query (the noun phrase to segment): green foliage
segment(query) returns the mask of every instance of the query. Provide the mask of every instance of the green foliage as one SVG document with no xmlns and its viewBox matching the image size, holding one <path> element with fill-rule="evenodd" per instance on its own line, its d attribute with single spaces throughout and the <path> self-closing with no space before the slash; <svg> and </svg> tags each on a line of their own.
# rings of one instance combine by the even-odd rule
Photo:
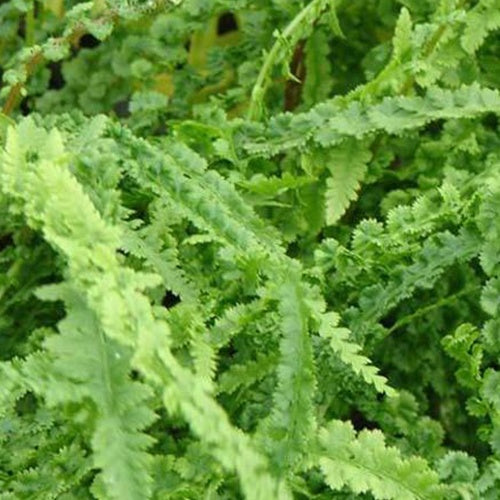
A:
<svg viewBox="0 0 500 500">
<path fill-rule="evenodd" d="M 369 0 L 364 2 L 255 0 L 61 1 L 11 0 L 0 4 L 0 211 L 0 499 L 282 499 L 301 498 L 452 499 L 497 499 L 500 491 L 500 157 L 499 120 L 500 110 L 500 5 L 498 0 L 457 1 Z"/>
<path fill-rule="evenodd" d="M 325 203 L 325 222 L 329 225 L 335 224 L 347 209 L 350 203 L 357 198 L 357 192 L 367 173 L 367 164 L 371 158 L 371 152 L 355 141 L 347 141 L 338 146 L 328 149 L 318 149 L 304 155 L 304 168 L 308 170 L 326 168 L 331 172 L 326 182 Z"/>
<path fill-rule="evenodd" d="M 444 490 L 438 486 L 438 479 L 437 474 L 429 470 L 425 461 L 418 458 L 403 459 L 399 451 L 395 448 L 385 446 L 383 435 L 378 431 L 361 431 L 357 437 L 350 423 L 333 421 L 320 431 L 319 440 L 321 448 L 320 466 L 328 484 L 333 490 L 339 490 L 346 484 L 356 493 L 372 492 L 374 497 L 378 499 L 395 499 L 399 498 L 410 499 L 441 498 L 446 494 Z"/>
</svg>

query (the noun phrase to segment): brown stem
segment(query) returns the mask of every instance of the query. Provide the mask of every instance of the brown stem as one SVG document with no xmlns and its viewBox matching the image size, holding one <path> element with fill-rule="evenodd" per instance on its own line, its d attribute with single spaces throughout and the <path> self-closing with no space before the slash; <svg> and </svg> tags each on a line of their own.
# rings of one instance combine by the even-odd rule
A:
<svg viewBox="0 0 500 500">
<path fill-rule="evenodd" d="M 297 45 L 295 49 L 290 68 L 291 73 L 296 77 L 298 81 L 292 80 L 287 81 L 285 89 L 284 106 L 285 111 L 292 111 L 297 107 L 300 102 L 303 84 L 306 76 L 306 69 L 304 57 L 305 47 L 305 41 L 301 40 Z"/>
<path fill-rule="evenodd" d="M 5 102 L 2 108 L 2 113 L 7 116 L 12 113 L 19 101 L 24 85 L 24 83 L 19 82 L 12 86 L 8 94 Z M 69 34 L 64 37 L 56 38 L 53 43 L 58 43 L 63 44 L 67 43 L 73 46 L 77 46 L 80 39 L 87 31 L 82 24 L 77 24 Z M 39 64 L 41 64 L 44 60 L 43 49 L 38 49 L 25 64 L 26 79 L 28 79 L 33 73 Z M 103 15 L 100 19 L 101 22 L 107 22 L 109 21 L 116 22 L 117 18 L 117 14 L 114 10 L 110 10 Z"/>
<path fill-rule="evenodd" d="M 11 89 L 8 95 L 5 103 L 2 109 L 2 113 L 7 116 L 13 111 L 17 104 L 19 100 L 22 91 L 23 85 L 22 83 L 16 83 Z M 31 75 L 36 67 L 43 59 L 43 55 L 41 51 L 37 51 L 37 52 L 33 54 L 29 61 L 25 64 L 25 69 L 27 76 Z"/>
<path fill-rule="evenodd" d="M 15 107 L 22 88 L 22 84 L 18 83 L 12 87 L 2 108 L 2 112 L 4 115 L 8 115 L 12 112 Z"/>
</svg>

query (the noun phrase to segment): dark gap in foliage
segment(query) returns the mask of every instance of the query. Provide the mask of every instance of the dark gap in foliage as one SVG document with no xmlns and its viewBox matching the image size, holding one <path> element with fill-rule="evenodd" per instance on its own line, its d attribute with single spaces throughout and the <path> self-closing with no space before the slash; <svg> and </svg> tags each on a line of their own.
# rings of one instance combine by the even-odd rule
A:
<svg viewBox="0 0 500 500">
<path fill-rule="evenodd" d="M 124 206 L 133 212 L 130 216 L 130 220 L 141 220 L 146 224 L 150 223 L 148 211 L 149 205 L 152 200 L 151 195 L 142 189 L 132 177 L 124 175 L 119 183 L 119 188 L 121 191 L 121 201 Z"/>
<path fill-rule="evenodd" d="M 220 350 L 220 359 L 234 359 L 238 352 L 232 340 L 229 344 Z"/>
<path fill-rule="evenodd" d="M 165 308 L 169 309 L 173 307 L 181 302 L 180 297 L 171 291 L 167 290 L 162 300 L 162 304 Z"/>
<path fill-rule="evenodd" d="M 25 153 L 25 160 L 28 162 L 36 163 L 39 159 L 39 153 L 36 151 L 29 151 Z"/>
<path fill-rule="evenodd" d="M 382 206 L 381 202 L 391 191 L 396 190 L 406 191 L 418 187 L 413 181 L 409 180 L 400 181 L 392 174 L 381 178 L 379 181 L 370 185 L 370 189 L 360 189 L 359 194 L 358 201 L 351 206 L 343 217 L 342 221 L 347 224 L 354 225 L 365 219 L 371 218 L 381 221 L 385 216 L 382 212 Z M 398 168 L 404 168 L 403 164 Z M 403 162 L 403 158 L 399 161 Z"/>
<path fill-rule="evenodd" d="M 462 416 L 461 420 L 462 428 L 459 428 L 452 425 L 448 427 L 446 420 L 442 417 L 434 418 L 444 425 L 445 431 L 442 444 L 445 448 L 457 449 L 458 448 L 479 460 L 483 460 L 487 458 L 490 452 L 488 443 L 476 439 L 472 439 L 468 432 L 463 430 L 469 428 L 475 428 L 486 423 L 485 418 L 478 418 L 467 414 L 464 410 L 463 414 L 461 410 L 466 408 L 468 398 L 466 394 L 462 393 L 455 393 L 455 409 L 459 409 Z M 451 385 L 457 380 L 450 380 Z"/>
<path fill-rule="evenodd" d="M 238 30 L 238 23 L 236 18 L 234 14 L 230 12 L 226 12 L 221 15 L 218 20 L 217 31 L 217 35 L 220 36 Z"/>
<path fill-rule="evenodd" d="M 50 70 L 49 89 L 55 90 L 59 90 L 64 87 L 66 83 L 62 71 L 62 62 L 52 62 L 48 64 L 48 69 Z"/>
<path fill-rule="evenodd" d="M 82 48 L 87 48 L 91 49 L 96 47 L 100 45 L 101 43 L 97 38 L 90 34 L 85 34 L 80 38 L 79 43 L 79 47 Z"/>
<path fill-rule="evenodd" d="M 441 421 L 442 416 L 441 413 L 441 399 L 439 395 L 432 386 L 427 386 L 425 389 L 425 393 L 427 397 L 428 407 L 428 414 L 433 420 Z"/>
<path fill-rule="evenodd" d="M 437 137 L 438 136 L 442 133 L 445 122 L 445 120 L 441 119 L 440 120 L 436 120 L 431 122 L 424 127 L 424 131 L 433 137 Z"/>
<path fill-rule="evenodd" d="M 140 376 L 139 372 L 137 370 L 133 369 L 130 373 L 130 378 L 135 381 L 139 380 Z"/>
<path fill-rule="evenodd" d="M 350 419 L 356 431 L 360 431 L 365 429 L 372 430 L 379 428 L 376 422 L 371 421 L 364 416 L 362 412 L 356 409 L 353 409 L 350 414 Z"/>
<path fill-rule="evenodd" d="M 15 406 L 15 410 L 18 415 L 24 415 L 33 413 L 36 411 L 38 404 L 36 396 L 33 392 L 30 391 L 25 394 L 16 402 Z"/>
<path fill-rule="evenodd" d="M 151 135 L 158 137 L 164 136 L 167 135 L 168 131 L 168 128 L 166 122 L 163 121 L 153 130 Z"/>
<path fill-rule="evenodd" d="M 21 38 L 25 39 L 26 29 L 26 25 L 25 18 L 24 16 L 20 18 L 17 31 L 17 35 Z"/>
<path fill-rule="evenodd" d="M 490 128 L 494 130 L 498 130 L 499 122 L 498 117 L 496 114 L 490 113 L 491 114 L 487 114 L 483 119 L 482 122 L 485 127 Z"/>
<path fill-rule="evenodd" d="M 469 261 L 468 265 L 475 274 L 478 275 L 481 280 L 486 279 L 487 279 L 487 275 L 485 273 L 481 263 L 480 258 L 477 256 L 475 257 Z"/>
<path fill-rule="evenodd" d="M 298 257 L 300 253 L 300 249 L 299 245 L 297 241 L 292 241 L 288 246 L 286 254 L 290 257 L 293 258 Z"/>
<path fill-rule="evenodd" d="M 0 251 L 1 251 L 8 247 L 13 245 L 14 243 L 13 239 L 12 234 L 8 234 L 4 235 L 1 235 L 0 238 Z"/>
<path fill-rule="evenodd" d="M 402 166 L 403 165 L 403 161 L 401 157 L 397 155 L 396 155 L 390 164 L 389 168 L 396 170 Z"/>
<path fill-rule="evenodd" d="M 30 100 L 29 98 L 25 98 L 21 100 L 20 106 L 21 114 L 24 116 L 26 116 L 30 114 L 31 112 Z"/>
<path fill-rule="evenodd" d="M 169 426 L 168 431 L 169 436 L 175 441 L 178 442 L 182 440 L 180 439 L 184 439 L 189 435 L 189 431 L 188 426 Z"/>
<path fill-rule="evenodd" d="M 113 106 L 113 110 L 118 118 L 127 118 L 131 116 L 131 113 L 129 107 L 129 99 L 124 99 L 117 101 Z"/>
<path fill-rule="evenodd" d="M 184 47 L 187 52 L 189 52 L 191 47 L 191 40 L 189 39 L 184 42 Z"/>
<path fill-rule="evenodd" d="M 389 329 L 393 327 L 397 320 L 398 315 L 396 315 L 393 313 L 389 313 L 389 314 L 385 316 L 380 320 L 380 324 L 385 328 Z"/>
</svg>

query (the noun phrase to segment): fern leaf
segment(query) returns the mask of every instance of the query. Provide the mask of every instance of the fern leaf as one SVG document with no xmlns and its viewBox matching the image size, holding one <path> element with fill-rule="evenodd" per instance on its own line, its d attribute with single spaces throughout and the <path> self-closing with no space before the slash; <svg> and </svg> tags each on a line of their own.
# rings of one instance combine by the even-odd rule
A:
<svg viewBox="0 0 500 500">
<path fill-rule="evenodd" d="M 276 367 L 278 360 L 276 355 L 273 353 L 266 355 L 258 355 L 256 360 L 241 364 L 234 365 L 220 375 L 218 382 L 218 393 L 224 393 L 231 394 L 240 388 L 244 388 L 248 387 L 269 375 Z"/>
<path fill-rule="evenodd" d="M 10 129 L 6 150 L 0 163 L 0 177 L 3 191 L 17 203 L 12 208 L 22 211 L 32 227 L 43 230 L 44 237 L 67 258 L 69 282 L 58 287 L 46 288 L 42 295 L 46 299 L 63 297 L 71 307 L 71 314 L 59 325 L 63 335 L 48 342 L 49 351 L 54 351 L 57 357 L 52 366 L 42 365 L 30 379 L 33 386 L 43 391 L 42 381 L 55 372 L 64 374 L 49 379 L 50 390 L 44 391 L 54 405 L 69 399 L 81 403 L 90 396 L 98 407 L 92 441 L 96 465 L 103 469 L 101 477 L 111 498 L 148 498 L 151 482 L 148 466 L 149 458 L 145 451 L 152 439 L 139 431 L 151 422 L 152 412 L 140 402 L 149 394 L 137 384 L 127 380 L 130 368 L 137 368 L 153 386 L 161 388 L 167 408 L 180 409 L 193 429 L 225 468 L 238 472 L 245 495 L 250 499 L 272 498 L 289 499 L 291 494 L 285 484 L 267 472 L 267 459 L 255 450 L 249 438 L 231 425 L 225 412 L 211 397 L 205 381 L 182 366 L 170 351 L 168 325 L 154 316 L 152 308 L 143 290 L 160 282 L 159 276 L 142 274 L 121 266 L 116 255 L 120 242 L 119 229 L 104 222 L 79 185 L 65 167 L 64 149 L 60 135 L 55 131 L 48 135 L 27 120 L 24 129 L 36 137 L 43 146 L 37 154 L 21 149 L 18 130 Z M 91 369 L 74 372 L 73 355 L 82 367 L 90 364 Z M 95 343 L 99 340 L 99 356 L 94 360 Z M 46 161 L 44 156 L 46 151 L 58 161 Z"/>
<path fill-rule="evenodd" d="M 420 252 L 416 256 L 412 264 L 397 266 L 390 274 L 388 282 L 384 284 L 379 283 L 365 289 L 360 296 L 360 314 L 356 314 L 350 326 L 353 331 L 368 332 L 378 320 L 403 300 L 409 297 L 418 289 L 428 289 L 432 287 L 443 273 L 445 269 L 457 262 L 468 261 L 479 253 L 479 241 L 477 232 L 464 228 L 457 236 L 447 232 L 439 233 L 428 239 Z"/>
<path fill-rule="evenodd" d="M 25 369 L 25 374 L 45 396 L 49 404 L 55 405 L 71 401 L 81 403 L 87 399 L 94 403 L 91 420 L 94 427 L 92 442 L 94 466 L 100 470 L 110 498 L 141 498 L 151 490 L 152 479 L 149 472 L 152 458 L 146 451 L 153 443 L 153 439 L 140 431 L 154 421 L 154 414 L 148 407 L 147 401 L 152 395 L 147 386 L 130 380 L 128 373 L 130 369 L 130 354 L 115 343 L 105 339 L 93 313 L 75 298 L 75 292 L 65 287 L 40 289 L 39 296 L 46 300 L 63 299 L 67 305 L 67 317 L 59 323 L 60 335 L 51 337 L 45 343 L 46 348 L 53 358 L 53 362 L 43 370 L 43 364 L 32 373 Z"/>
<path fill-rule="evenodd" d="M 128 230 L 123 232 L 122 243 L 123 249 L 137 257 L 145 260 L 151 269 L 162 277 L 165 287 L 172 291 L 184 301 L 191 303 L 195 303 L 198 296 L 198 291 L 194 286 L 186 277 L 180 268 L 175 249 L 167 249 L 163 248 L 163 244 L 157 237 L 147 238 L 157 226 L 155 225 L 146 227 L 144 231 L 136 231 Z"/>
<path fill-rule="evenodd" d="M 282 338 L 280 344 L 280 360 L 277 368 L 278 384 L 274 397 L 274 406 L 270 415 L 261 430 L 266 430 L 266 443 L 273 458 L 274 464 L 282 474 L 286 468 L 295 466 L 300 458 L 306 453 L 315 429 L 315 421 L 313 407 L 313 397 L 316 384 L 314 372 L 314 363 L 308 323 L 310 314 L 306 301 L 306 296 L 297 271 L 293 268 L 285 278 L 278 291 L 279 303 L 282 327 Z"/>
<path fill-rule="evenodd" d="M 120 142 L 123 146 L 125 152 L 128 148 L 130 156 L 130 172 L 145 188 L 149 189 L 166 202 L 175 205 L 179 212 L 191 221 L 198 227 L 246 255 L 251 252 L 259 256 L 262 252 L 283 253 L 278 242 L 273 238 L 274 230 L 266 231 L 266 226 L 244 202 L 233 187 L 215 172 L 190 172 L 184 164 L 186 160 L 180 160 L 136 137 L 129 130 L 123 129 L 119 133 Z M 152 166 L 148 169 L 144 169 L 142 163 Z M 142 160 L 141 165 L 137 161 L 137 156 Z"/>
<path fill-rule="evenodd" d="M 387 379 L 379 374 L 377 368 L 373 366 L 368 358 L 360 354 L 361 347 L 349 338 L 352 333 L 346 328 L 341 328 L 337 326 L 340 318 L 336 313 L 327 313 L 323 315 L 319 331 L 319 334 L 329 342 L 332 349 L 340 358 L 345 363 L 356 373 L 362 377 L 366 383 L 371 384 L 375 387 L 378 392 L 385 393 L 389 396 L 395 395 L 395 390 L 387 384 Z"/>
<path fill-rule="evenodd" d="M 393 45 L 393 59 L 394 59 L 400 62 L 404 61 L 407 54 L 411 49 L 411 44 L 412 22 L 408 9 L 403 8 L 399 16 L 396 26 L 394 36 L 392 41 Z"/>
<path fill-rule="evenodd" d="M 265 307 L 261 300 L 258 299 L 247 304 L 241 304 L 228 308 L 215 322 L 213 326 L 210 330 L 210 342 L 215 348 L 220 349 L 229 343 L 231 339 L 239 334 L 255 320 L 259 315 L 263 314 Z"/>
<path fill-rule="evenodd" d="M 481 364 L 483 356 L 483 350 L 481 346 L 476 343 L 479 336 L 479 331 L 473 325 L 467 324 L 462 324 L 456 330 L 453 335 L 447 335 L 442 339 L 442 343 L 447 353 L 460 363 L 460 367 L 456 372 L 457 380 L 463 385 L 473 389 L 477 389 L 481 382 Z"/>
<path fill-rule="evenodd" d="M 304 104 L 308 107 L 312 106 L 326 99 L 332 90 L 333 84 L 331 74 L 332 68 L 328 58 L 330 51 L 327 35 L 321 30 L 317 30 L 308 40 L 306 46 L 306 62 L 307 74 L 303 89 L 303 96 Z"/>
<path fill-rule="evenodd" d="M 355 141 L 351 140 L 331 149 L 325 150 L 320 149 L 314 150 L 312 154 L 305 155 L 306 162 L 320 165 L 327 168 L 330 172 L 330 176 L 327 180 L 327 187 L 325 195 L 326 201 L 326 221 L 328 225 L 332 225 L 336 223 L 346 211 L 352 201 L 357 198 L 359 188 L 367 172 L 367 164 L 371 158 L 371 152 L 366 148 Z"/>
<path fill-rule="evenodd" d="M 500 179 L 496 177 L 490 179 L 485 190 L 477 218 L 477 222 L 484 239 L 483 246 L 480 257 L 482 266 L 487 275 L 492 277 L 500 273 L 500 259 L 499 254 L 500 228 L 497 221 L 500 208 Z M 495 168 L 497 167 L 497 163 L 495 163 Z"/>
<path fill-rule="evenodd" d="M 380 104 L 370 105 L 354 102 L 345 106 L 341 100 L 335 98 L 319 105 L 306 113 L 298 114 L 287 113 L 273 117 L 265 129 L 259 128 L 251 130 L 245 138 L 244 148 L 248 153 L 269 157 L 286 150 L 302 147 L 311 140 L 324 147 L 335 145 L 350 137 L 360 139 L 376 132 L 385 132 L 389 134 L 401 134 L 406 131 L 422 127 L 435 120 L 444 119 L 472 118 L 485 113 L 500 113 L 500 95 L 497 90 L 493 90 L 474 85 L 464 86 L 456 90 L 445 90 L 431 87 L 423 97 L 386 97 Z"/>
<path fill-rule="evenodd" d="M 384 435 L 379 431 L 361 431 L 357 437 L 351 424 L 339 421 L 331 421 L 326 428 L 321 429 L 319 439 L 322 450 L 322 455 L 319 459 L 319 464 L 329 486 L 334 490 L 339 490 L 346 486 L 356 494 L 371 492 L 376 499 L 402 499 L 406 500 L 427 499 L 445 499 L 445 489 L 439 486 L 437 474 L 431 470 L 422 458 L 403 458 L 397 448 L 385 446 Z"/>
<path fill-rule="evenodd" d="M 465 28 L 461 38 L 462 47 L 470 54 L 474 54 L 480 47 L 490 32 L 500 28 L 500 2 L 497 0 L 481 0 L 467 14 L 465 22 Z"/>
</svg>

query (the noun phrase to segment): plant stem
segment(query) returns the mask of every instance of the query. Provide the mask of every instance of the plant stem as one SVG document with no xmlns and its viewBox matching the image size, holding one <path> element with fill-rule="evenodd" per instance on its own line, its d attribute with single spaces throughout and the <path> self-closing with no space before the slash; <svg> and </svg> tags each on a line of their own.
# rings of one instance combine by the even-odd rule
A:
<svg viewBox="0 0 500 500">
<path fill-rule="evenodd" d="M 32 3 L 26 14 L 25 23 L 25 45 L 30 48 L 35 42 L 35 0 L 32 0 Z"/>
<path fill-rule="evenodd" d="M 461 297 L 478 290 L 482 287 L 478 286 L 474 286 L 472 287 L 467 287 L 456 293 L 452 295 L 445 297 L 438 301 L 425 307 L 419 309 L 412 314 L 409 315 L 402 318 L 398 321 L 387 331 L 387 335 L 389 335 L 403 326 L 407 324 L 412 322 L 413 320 L 425 315 L 434 310 L 448 305 L 452 303 Z"/>
<path fill-rule="evenodd" d="M 315 13 L 319 14 L 328 4 L 328 0 L 314 0 L 300 11 L 297 15 L 289 24 L 278 38 L 264 60 L 264 62 L 252 91 L 248 114 L 249 119 L 254 120 L 259 119 L 261 115 L 262 102 L 269 84 L 269 75 L 274 65 L 278 62 L 282 55 L 282 50 L 284 46 L 284 40 L 292 38 L 294 33 L 308 20 L 313 17 Z"/>
</svg>

